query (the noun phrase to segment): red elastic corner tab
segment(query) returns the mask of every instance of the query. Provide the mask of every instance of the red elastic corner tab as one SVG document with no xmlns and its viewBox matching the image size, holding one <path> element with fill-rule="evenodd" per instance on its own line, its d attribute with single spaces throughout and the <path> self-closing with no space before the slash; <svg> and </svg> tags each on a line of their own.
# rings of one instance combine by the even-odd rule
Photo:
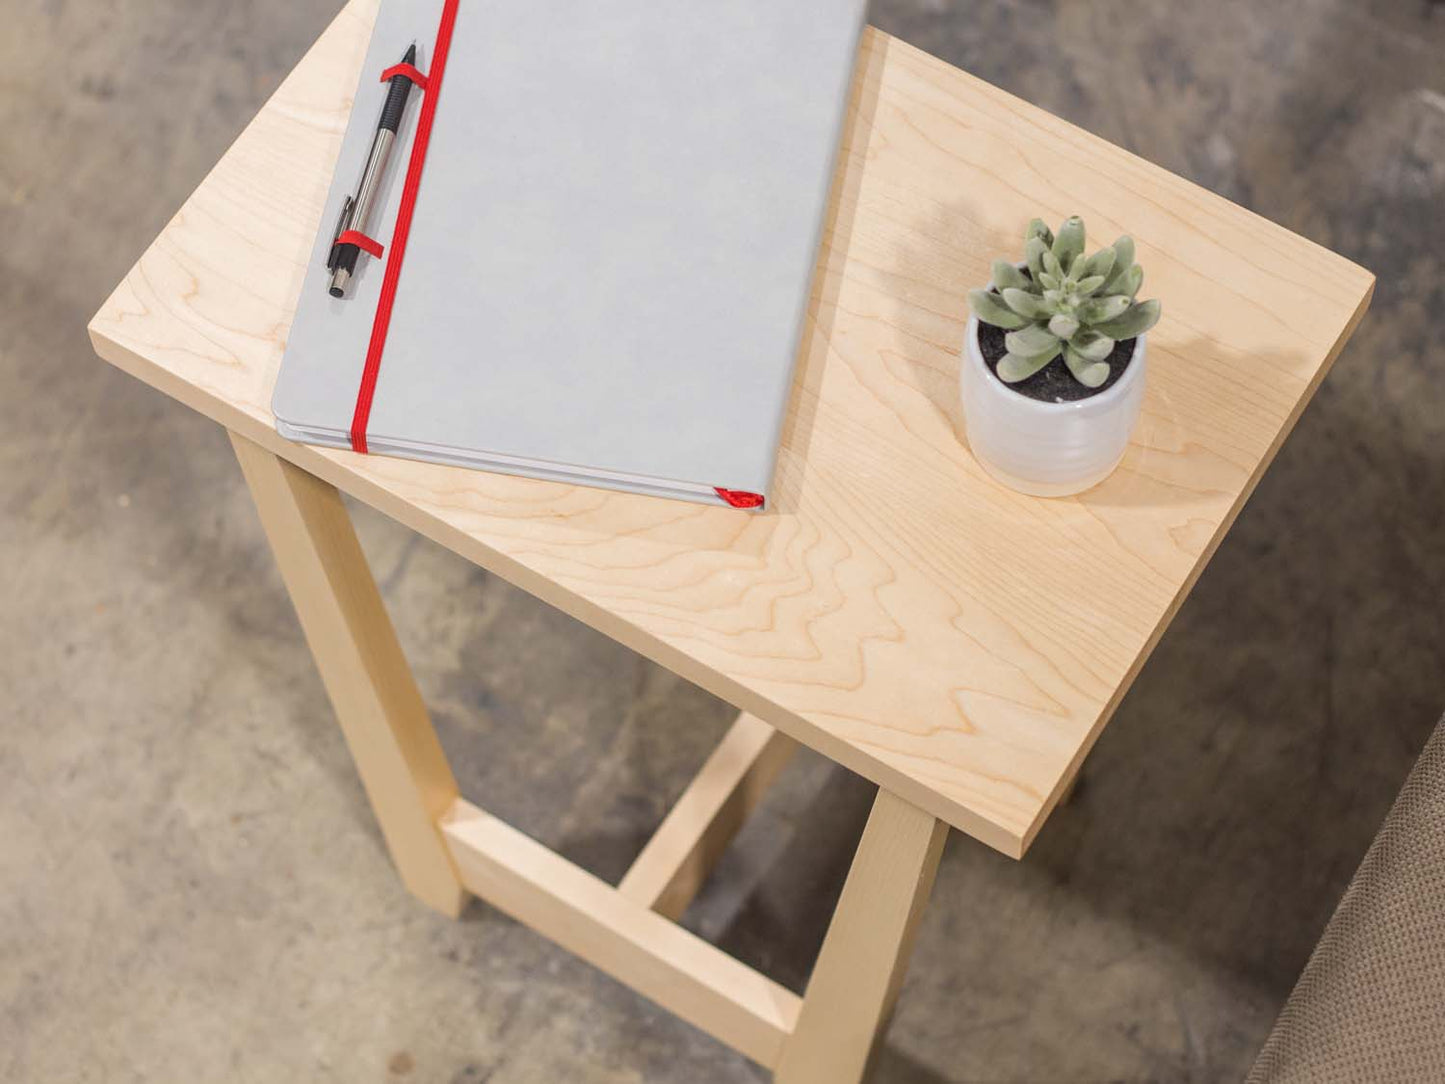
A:
<svg viewBox="0 0 1445 1084">
<path fill-rule="evenodd" d="M 764 505 L 765 499 L 763 495 L 751 492 L 730 490 L 715 486 L 715 492 L 731 507 L 743 509 L 755 509 L 760 508 Z"/>
<path fill-rule="evenodd" d="M 427 77 L 411 64 L 401 63 L 384 70 L 380 78 L 380 82 L 389 82 L 393 77 L 402 76 L 407 78 L 419 89 L 425 90 L 428 82 Z"/>
<path fill-rule="evenodd" d="M 353 244 L 373 257 L 379 259 L 383 256 L 384 248 L 380 243 L 369 237 L 354 230 L 345 230 L 337 238 L 335 244 Z"/>
</svg>

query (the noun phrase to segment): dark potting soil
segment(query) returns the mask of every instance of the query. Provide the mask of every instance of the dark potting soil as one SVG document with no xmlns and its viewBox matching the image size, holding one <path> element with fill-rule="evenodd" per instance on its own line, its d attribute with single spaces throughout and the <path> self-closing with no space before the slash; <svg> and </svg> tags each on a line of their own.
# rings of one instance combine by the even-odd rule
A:
<svg viewBox="0 0 1445 1084">
<path fill-rule="evenodd" d="M 1005 385 L 1033 399 L 1048 402 L 1067 402 L 1086 399 L 1108 389 L 1120 379 L 1134 355 L 1136 339 L 1119 341 L 1106 361 L 1112 370 L 1105 382 L 1097 388 L 1088 388 L 1077 381 L 1070 372 L 1062 356 L 1055 359 L 1031 376 L 1022 381 Z M 978 325 L 979 346 L 988 368 L 997 376 L 997 365 L 1007 353 L 1004 330 L 980 321 Z"/>
</svg>

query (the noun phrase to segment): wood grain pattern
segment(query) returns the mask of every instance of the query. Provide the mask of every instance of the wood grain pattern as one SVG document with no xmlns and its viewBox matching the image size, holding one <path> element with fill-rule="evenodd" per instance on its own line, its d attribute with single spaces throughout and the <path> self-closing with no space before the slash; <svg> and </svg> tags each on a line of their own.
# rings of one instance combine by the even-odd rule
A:
<svg viewBox="0 0 1445 1084">
<path fill-rule="evenodd" d="M 461 800 L 441 824 L 465 885 L 473 893 L 764 1066 L 774 1066 L 796 1022 L 801 1003 L 797 995 L 593 876 L 496 818 Z"/>
<path fill-rule="evenodd" d="M 776 509 L 766 516 L 291 445 L 274 434 L 268 402 L 374 12 L 374 0 L 350 3 L 91 322 L 93 343 L 104 358 L 654 659 L 941 818 L 1014 856 L 1026 847 L 1367 305 L 1373 278 L 1344 259 L 876 31 L 866 34 L 780 460 Z M 1036 213 L 1055 220 L 1081 212 L 1098 239 L 1130 231 L 1166 316 L 1151 337 L 1151 384 L 1136 441 L 1112 479 L 1079 498 L 1047 502 L 1006 492 L 988 480 L 966 450 L 955 397 L 967 289 L 986 280 L 991 257 L 1016 253 L 1024 224 Z"/>
<path fill-rule="evenodd" d="M 617 888 L 623 895 L 673 920 L 680 919 L 726 848 L 796 750 L 795 741 L 755 717 L 742 712 L 633 863 Z"/>
<path fill-rule="evenodd" d="M 457 786 L 393 628 L 343 502 L 335 488 L 243 438 L 232 435 L 234 448 L 339 722 L 392 857 L 405 884 L 417 897 L 449 917 L 458 917 L 467 897 L 436 823 L 457 800 Z"/>
</svg>

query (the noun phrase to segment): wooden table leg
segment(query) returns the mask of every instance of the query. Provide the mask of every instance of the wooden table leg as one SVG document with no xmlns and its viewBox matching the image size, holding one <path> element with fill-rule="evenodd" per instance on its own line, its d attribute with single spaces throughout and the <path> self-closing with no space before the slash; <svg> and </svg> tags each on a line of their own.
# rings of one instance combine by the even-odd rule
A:
<svg viewBox="0 0 1445 1084">
<path fill-rule="evenodd" d="M 467 898 L 437 823 L 458 798 L 457 786 L 391 624 L 339 492 L 335 488 L 233 432 L 231 440 L 314 657 L 393 860 L 406 887 L 426 904 L 451 917 L 458 916 Z"/>
<path fill-rule="evenodd" d="M 780 1084 L 853 1084 L 864 1079 L 886 1026 L 902 982 L 916 929 L 930 892 L 948 830 L 946 824 L 880 788 L 809 984 L 796 1028 L 785 1044 L 774 1078 Z"/>
</svg>

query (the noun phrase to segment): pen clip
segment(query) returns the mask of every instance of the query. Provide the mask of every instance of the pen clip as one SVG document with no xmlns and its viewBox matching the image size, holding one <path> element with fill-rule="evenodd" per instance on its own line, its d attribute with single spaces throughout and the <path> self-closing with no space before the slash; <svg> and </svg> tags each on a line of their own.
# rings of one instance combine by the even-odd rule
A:
<svg viewBox="0 0 1445 1084">
<path fill-rule="evenodd" d="M 355 204 L 353 197 L 348 195 L 343 202 L 334 233 L 331 247 L 329 251 L 326 265 L 328 270 L 335 270 L 338 258 L 340 246 L 336 243 L 340 237 L 350 226 Z"/>
</svg>

